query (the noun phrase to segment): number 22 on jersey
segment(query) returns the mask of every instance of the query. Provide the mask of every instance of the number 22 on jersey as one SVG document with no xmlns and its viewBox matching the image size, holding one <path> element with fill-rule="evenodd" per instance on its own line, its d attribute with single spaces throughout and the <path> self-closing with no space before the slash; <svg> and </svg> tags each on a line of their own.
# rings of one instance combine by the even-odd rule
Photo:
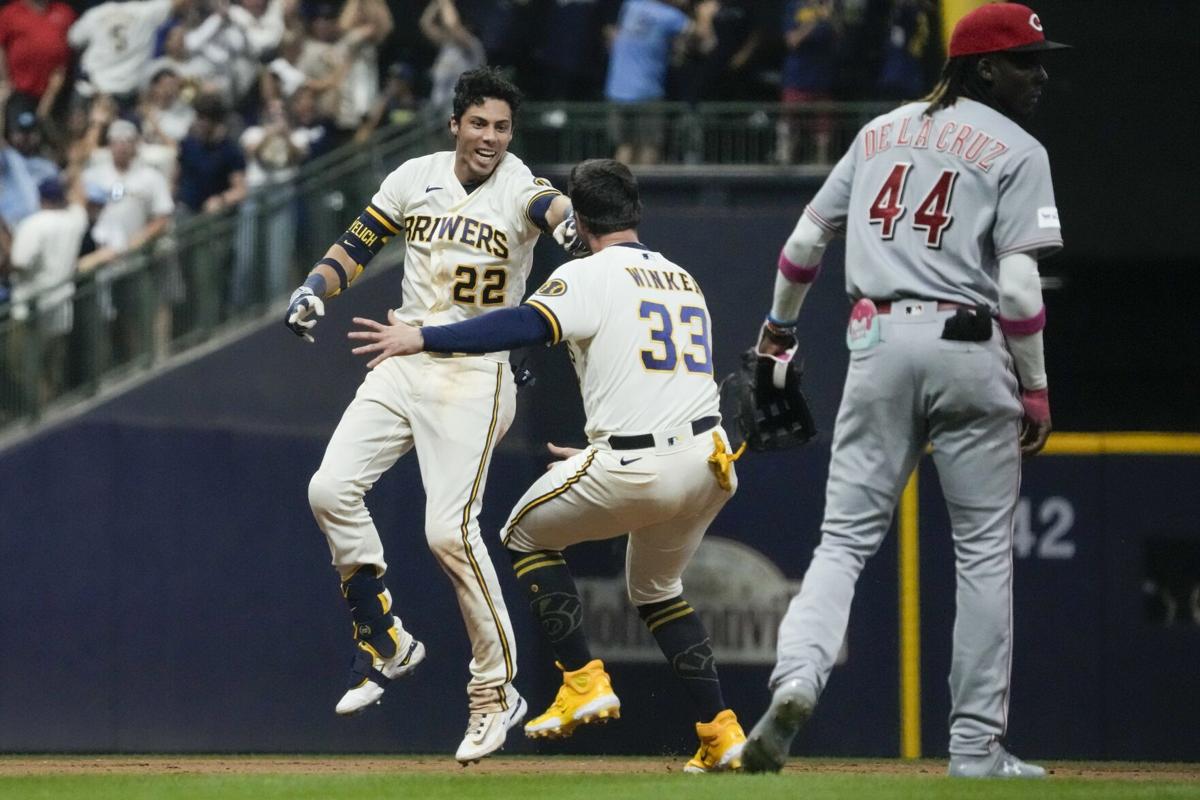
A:
<svg viewBox="0 0 1200 800">
<path fill-rule="evenodd" d="M 912 216 L 912 227 L 926 232 L 925 245 L 932 249 L 940 249 L 944 232 L 951 226 L 954 217 L 950 210 L 954 187 L 958 177 L 957 170 L 944 169 Z M 903 218 L 907 209 L 903 202 L 903 196 L 913 164 L 906 162 L 901 162 L 894 165 L 869 208 L 868 219 L 870 224 L 880 226 L 880 237 L 885 240 L 893 240 L 897 223 Z"/>
<path fill-rule="evenodd" d="M 672 372 L 676 369 L 679 359 L 679 353 L 673 337 L 674 325 L 672 314 L 665 305 L 651 301 L 642 301 L 639 308 L 639 317 L 650 321 L 649 334 L 653 347 L 640 350 L 640 358 L 646 370 Z M 713 370 L 709 337 L 709 324 L 706 309 L 696 306 L 683 306 L 679 309 L 678 320 L 689 341 L 682 349 L 683 361 L 686 370 L 693 373 L 712 374 Z"/>
</svg>

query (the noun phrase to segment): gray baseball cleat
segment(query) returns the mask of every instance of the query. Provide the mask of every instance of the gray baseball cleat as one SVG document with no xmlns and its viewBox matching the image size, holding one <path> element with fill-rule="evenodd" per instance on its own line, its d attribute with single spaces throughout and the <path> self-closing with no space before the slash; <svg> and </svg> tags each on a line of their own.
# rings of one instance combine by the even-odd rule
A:
<svg viewBox="0 0 1200 800">
<path fill-rule="evenodd" d="M 1000 745 L 994 751 L 984 756 L 951 755 L 947 774 L 951 777 L 968 778 L 1046 778 L 1046 769 L 1025 762 L 1010 753 Z"/>
<path fill-rule="evenodd" d="M 796 735 L 812 714 L 816 702 L 797 680 L 782 683 L 775 691 L 770 706 L 748 735 L 742 754 L 743 771 L 750 773 L 777 772 L 781 770 L 789 755 L 791 745 Z"/>
</svg>

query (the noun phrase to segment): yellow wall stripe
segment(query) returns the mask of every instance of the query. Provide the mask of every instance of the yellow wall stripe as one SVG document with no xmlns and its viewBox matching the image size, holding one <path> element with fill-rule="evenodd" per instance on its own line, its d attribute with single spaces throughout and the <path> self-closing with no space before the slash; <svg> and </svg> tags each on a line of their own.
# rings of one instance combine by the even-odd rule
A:
<svg viewBox="0 0 1200 800">
<path fill-rule="evenodd" d="M 921 758 L 921 721 L 919 563 L 918 468 L 914 469 L 901 496 L 898 527 L 900 626 L 900 707 L 901 734 L 900 751 L 902 758 L 912 759 Z"/>
<path fill-rule="evenodd" d="M 1049 455 L 1200 455 L 1200 433 L 1181 433 L 1120 431 L 1115 432 L 1081 433 L 1064 432 L 1051 434 L 1043 453 Z"/>
<path fill-rule="evenodd" d="M 485 467 L 488 461 L 499 414 L 503 369 L 508 365 L 497 363 L 496 382 L 494 392 L 493 409 L 484 447 L 469 498 L 464 508 L 460 530 L 465 553 L 490 611 L 500 639 L 506 670 L 506 683 L 510 683 L 515 673 L 511 650 L 505 630 L 489 592 L 487 585 L 469 542 L 469 523 L 471 515 L 471 509 L 479 492 Z M 507 711 L 507 702 L 502 698 L 502 708 Z"/>
<path fill-rule="evenodd" d="M 917 488 L 917 473 L 915 469 L 901 497 L 898 526 L 899 540 L 900 630 L 900 700 L 901 756 L 907 758 L 919 758 L 921 754 L 920 628 L 919 611 L 919 516 Z M 1042 454 L 1048 456 L 1106 456 L 1110 455 L 1181 456 L 1200 456 L 1200 433 L 1110 431 L 1090 433 L 1068 432 L 1052 433 Z"/>
<path fill-rule="evenodd" d="M 648 625 L 648 630 L 652 632 L 663 625 L 669 622 L 686 616 L 695 612 L 691 606 L 688 607 Z"/>
</svg>

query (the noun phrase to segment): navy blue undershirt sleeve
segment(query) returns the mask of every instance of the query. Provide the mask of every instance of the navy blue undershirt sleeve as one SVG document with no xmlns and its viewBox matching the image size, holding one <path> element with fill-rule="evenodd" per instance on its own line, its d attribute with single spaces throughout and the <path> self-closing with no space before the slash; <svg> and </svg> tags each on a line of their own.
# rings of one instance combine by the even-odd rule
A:
<svg viewBox="0 0 1200 800">
<path fill-rule="evenodd" d="M 548 232 L 550 229 L 546 216 L 554 200 L 561 195 L 552 192 L 541 195 L 535 198 L 530 205 L 529 210 L 529 217 L 543 232 Z"/>
<path fill-rule="evenodd" d="M 431 326 L 422 328 L 425 351 L 444 353 L 486 353 L 551 342 L 552 333 L 544 317 L 532 307 L 523 305 L 516 308 L 507 308 L 488 313 L 472 319 L 444 326 Z"/>
</svg>

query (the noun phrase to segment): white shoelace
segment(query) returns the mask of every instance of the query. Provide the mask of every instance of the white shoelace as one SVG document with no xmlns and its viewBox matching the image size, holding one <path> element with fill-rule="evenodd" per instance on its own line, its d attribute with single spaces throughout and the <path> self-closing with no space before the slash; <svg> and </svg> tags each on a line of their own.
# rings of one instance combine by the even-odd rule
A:
<svg viewBox="0 0 1200 800">
<path fill-rule="evenodd" d="M 480 712 L 470 713 L 467 731 L 467 737 L 477 737 L 481 735 L 486 726 L 487 714 Z"/>
</svg>

